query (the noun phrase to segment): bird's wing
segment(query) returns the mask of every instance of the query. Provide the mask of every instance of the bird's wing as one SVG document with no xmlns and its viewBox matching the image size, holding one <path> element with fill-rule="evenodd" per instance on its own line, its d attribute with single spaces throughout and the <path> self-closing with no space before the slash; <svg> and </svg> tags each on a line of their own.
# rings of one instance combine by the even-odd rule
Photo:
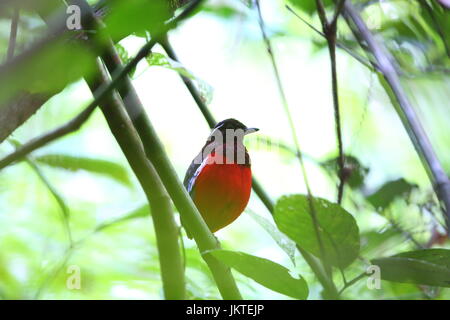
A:
<svg viewBox="0 0 450 320">
<path fill-rule="evenodd" d="M 194 186 L 196 179 L 209 160 L 209 156 L 204 158 L 200 165 L 197 160 L 201 158 L 196 157 L 189 167 L 187 172 L 183 183 L 189 194 L 192 196 Z"/>
<path fill-rule="evenodd" d="M 195 159 L 194 159 L 188 169 L 185 176 L 183 183 L 184 186 L 189 193 L 191 192 L 190 187 L 191 181 L 194 177 L 194 175 L 199 167 L 200 167 L 200 164 L 196 163 Z"/>
</svg>

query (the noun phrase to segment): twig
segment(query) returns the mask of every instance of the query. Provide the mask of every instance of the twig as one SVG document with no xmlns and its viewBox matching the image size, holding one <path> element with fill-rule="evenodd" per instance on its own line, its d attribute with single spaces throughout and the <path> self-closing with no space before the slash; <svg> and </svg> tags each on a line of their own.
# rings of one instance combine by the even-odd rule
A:
<svg viewBox="0 0 450 320">
<path fill-rule="evenodd" d="M 360 55 L 352 50 L 343 43 L 337 39 L 336 40 L 336 46 L 341 49 L 348 53 L 348 54 L 370 70 L 374 70 L 373 69 L 377 70 L 377 66 L 376 63 L 365 58 Z M 286 5 L 287 10 L 289 11 L 300 20 L 304 23 L 310 28 L 318 34 L 325 38 L 326 38 L 325 34 L 307 21 L 297 13 L 288 5 Z"/>
<path fill-rule="evenodd" d="M 386 83 L 386 89 L 401 120 L 419 156 L 433 186 L 437 196 L 444 204 L 446 213 L 445 217 L 448 229 L 450 226 L 450 181 L 440 162 L 426 133 L 409 99 L 404 90 L 397 72 L 393 63 L 393 58 L 385 46 L 375 38 L 359 14 L 350 1 L 346 1 L 344 7 L 344 11 L 350 27 L 353 22 L 357 32 L 367 45 L 370 51 L 375 58 L 380 69 L 383 79 Z"/>
<path fill-rule="evenodd" d="M 334 13 L 334 15 L 332 20 L 330 23 L 331 26 L 337 26 L 337 22 L 339 17 L 343 10 L 344 6 L 346 0 L 340 0 L 336 6 Z"/>
<path fill-rule="evenodd" d="M 14 55 L 17 37 L 18 26 L 20 10 L 18 4 L 14 9 L 13 16 L 11 22 L 10 36 L 7 54 L 7 61 L 11 60 L 12 59 Z"/>
<path fill-rule="evenodd" d="M 360 280 L 369 275 L 365 272 L 362 273 L 353 279 L 348 282 L 345 283 L 343 288 L 339 291 L 339 296 L 349 287 L 351 286 Z"/>
<path fill-rule="evenodd" d="M 323 30 L 328 46 L 330 58 L 332 81 L 332 90 L 336 133 L 338 145 L 338 150 L 339 154 L 338 159 L 338 167 L 339 165 L 338 174 L 339 180 L 337 202 L 341 204 L 343 196 L 345 181 L 344 171 L 345 165 L 342 136 L 341 122 L 339 101 L 338 88 L 338 82 L 336 66 L 336 49 L 337 27 L 337 20 L 346 0 L 340 0 L 335 9 L 333 20 L 329 22 L 326 15 L 324 6 L 321 0 L 316 0 L 317 8 L 322 25 Z"/>
</svg>

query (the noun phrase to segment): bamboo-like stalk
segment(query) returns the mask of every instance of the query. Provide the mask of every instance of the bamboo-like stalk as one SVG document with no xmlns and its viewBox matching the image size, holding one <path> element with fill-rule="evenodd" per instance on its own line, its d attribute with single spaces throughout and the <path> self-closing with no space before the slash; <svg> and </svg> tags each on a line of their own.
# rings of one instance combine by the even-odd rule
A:
<svg viewBox="0 0 450 320">
<path fill-rule="evenodd" d="M 170 199 L 157 173 L 154 168 L 145 156 L 142 147 L 141 142 L 124 110 L 120 99 L 111 95 L 100 106 L 111 131 L 114 136 L 144 191 L 150 205 L 156 237 L 164 295 L 166 299 L 185 299 L 185 284 L 184 269 L 179 242 L 178 231 L 178 227 L 174 218 Z M 99 62 L 98 67 L 99 71 L 97 77 L 86 81 L 93 92 L 104 83 L 108 80 L 105 74 L 101 75 L 103 66 Z"/>
</svg>

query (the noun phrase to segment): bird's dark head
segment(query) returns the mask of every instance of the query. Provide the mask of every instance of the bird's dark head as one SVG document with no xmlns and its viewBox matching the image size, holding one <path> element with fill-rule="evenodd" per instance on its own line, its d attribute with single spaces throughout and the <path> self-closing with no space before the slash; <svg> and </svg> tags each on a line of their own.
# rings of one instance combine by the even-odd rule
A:
<svg viewBox="0 0 450 320">
<path fill-rule="evenodd" d="M 249 128 L 239 121 L 235 119 L 231 118 L 223 120 L 217 123 L 214 128 L 213 131 L 217 130 L 221 131 L 223 135 L 225 135 L 227 130 L 231 129 L 232 130 L 243 130 L 245 135 L 248 134 L 258 131 L 260 129 L 254 128 Z"/>
</svg>

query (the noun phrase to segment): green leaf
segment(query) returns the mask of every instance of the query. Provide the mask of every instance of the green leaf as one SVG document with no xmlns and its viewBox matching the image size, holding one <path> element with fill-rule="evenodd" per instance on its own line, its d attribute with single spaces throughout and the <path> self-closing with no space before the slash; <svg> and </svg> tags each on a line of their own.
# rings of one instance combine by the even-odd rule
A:
<svg viewBox="0 0 450 320">
<path fill-rule="evenodd" d="M 302 278 L 297 279 L 291 276 L 287 268 L 269 260 L 251 255 L 245 253 L 225 250 L 214 250 L 206 252 L 212 255 L 227 265 L 269 289 L 297 299 L 306 299 L 308 295 L 308 289 L 306 281 Z"/>
<path fill-rule="evenodd" d="M 295 243 L 284 234 L 277 229 L 272 223 L 262 216 L 258 215 L 251 211 L 248 211 L 249 215 L 266 231 L 267 231 L 277 244 L 288 256 L 295 266 L 295 254 L 296 248 Z"/>
<path fill-rule="evenodd" d="M 107 176 L 125 185 L 130 185 L 131 183 L 127 170 L 120 164 L 107 160 L 82 157 L 60 154 L 48 154 L 35 158 L 35 161 L 45 164 L 52 167 L 65 169 L 71 171 L 84 170 L 89 172 Z"/>
<path fill-rule="evenodd" d="M 388 207 L 396 198 L 403 197 L 410 194 L 413 189 L 417 188 L 417 185 L 411 184 L 402 178 L 397 180 L 387 182 L 375 192 L 367 197 L 367 199 L 376 209 L 380 209 L 382 210 Z"/>
<path fill-rule="evenodd" d="M 128 0 L 126 1 L 112 1 L 108 15 L 104 19 L 109 33 L 116 42 L 135 32 L 142 32 L 146 30 L 149 30 L 157 33 L 165 21 L 171 17 L 173 13 L 168 4 L 167 0 L 154 0 L 150 1 L 146 0 Z"/>
<path fill-rule="evenodd" d="M 426 249 L 414 251 L 406 252 L 389 257 L 376 259 L 372 260 L 372 264 L 380 267 L 382 280 L 405 283 L 413 283 L 417 284 L 444 287 L 450 287 L 450 250 L 446 249 Z"/>
<path fill-rule="evenodd" d="M 360 248 L 359 229 L 353 216 L 340 206 L 327 200 L 319 198 L 313 198 L 312 201 L 317 218 L 319 235 L 321 239 L 325 256 L 330 264 L 344 268 L 357 258 Z M 276 202 L 274 217 L 278 228 L 304 249 L 321 259 L 321 248 L 317 236 L 316 231 L 310 211 L 308 197 L 304 195 L 291 195 L 282 197 Z"/>
</svg>

